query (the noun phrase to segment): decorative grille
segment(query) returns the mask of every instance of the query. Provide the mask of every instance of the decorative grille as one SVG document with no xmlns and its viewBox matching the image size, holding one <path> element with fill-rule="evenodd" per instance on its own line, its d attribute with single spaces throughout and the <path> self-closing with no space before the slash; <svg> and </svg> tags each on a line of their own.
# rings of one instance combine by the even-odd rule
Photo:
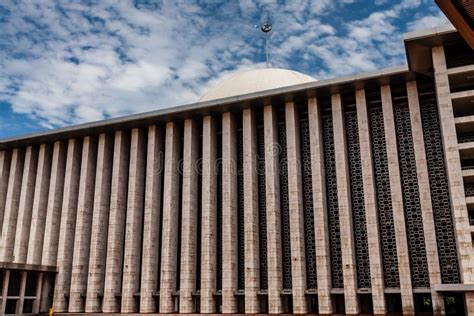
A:
<svg viewBox="0 0 474 316">
<path fill-rule="evenodd" d="M 217 206 L 216 210 L 217 220 L 217 234 L 216 238 L 217 242 L 216 255 L 216 289 L 221 291 L 222 287 L 222 223 L 222 160 L 222 128 L 221 121 L 219 118 L 216 125 L 217 129 L 217 145 L 216 160 L 217 182 L 216 180 L 217 186 L 216 194 L 217 198 Z"/>
<path fill-rule="evenodd" d="M 474 134 L 470 133 L 466 133 L 464 134 L 459 134 L 457 135 L 458 143 L 474 142 Z"/>
<path fill-rule="evenodd" d="M 409 109 L 405 99 L 400 102 L 394 99 L 394 108 L 399 160 L 401 174 L 402 190 L 405 213 L 405 218 L 407 229 L 408 244 L 410 259 L 411 272 L 413 287 L 429 287 L 428 270 L 421 209 L 416 166 L 411 128 Z"/>
<path fill-rule="evenodd" d="M 282 251 L 283 281 L 283 289 L 292 289 L 291 253 L 290 229 L 288 185 L 287 153 L 285 117 L 284 111 L 279 111 L 278 119 L 278 138 L 280 149 L 280 153 L 279 157 L 280 161 L 280 189 L 281 221 Z"/>
<path fill-rule="evenodd" d="M 314 215 L 311 168 L 311 158 L 309 132 L 309 127 L 307 107 L 304 107 L 299 107 L 300 131 L 300 144 L 302 168 L 303 182 L 302 180 L 303 190 L 304 224 L 305 238 L 305 249 L 307 280 L 307 289 L 317 289 L 316 258 L 316 256 L 314 222 Z"/>
<path fill-rule="evenodd" d="M 389 175 L 388 168 L 388 162 L 382 109 L 380 105 L 375 108 L 370 109 L 370 128 L 372 145 L 372 149 L 375 177 L 375 185 L 376 191 L 379 226 L 382 251 L 382 255 L 384 276 L 384 283 L 385 287 L 400 287 L 399 276 L 393 215 Z"/>
<path fill-rule="evenodd" d="M 259 195 L 258 193 L 259 201 L 259 234 L 260 266 L 260 289 L 268 289 L 267 266 L 267 243 L 266 208 L 266 199 L 265 176 L 265 148 L 264 133 L 262 113 L 260 111 L 257 115 L 257 138 L 258 146 L 257 150 L 258 160 L 258 179 Z"/>
<path fill-rule="evenodd" d="M 418 81 L 418 88 L 426 154 L 431 191 L 431 195 L 438 249 L 441 271 L 442 282 L 446 284 L 453 283 L 459 283 L 460 279 L 454 229 L 447 177 L 445 166 L 445 160 L 441 135 L 437 105 L 434 86 L 432 79 L 425 79 L 430 81 L 425 84 Z"/>
<path fill-rule="evenodd" d="M 350 181 L 351 199 L 354 234 L 356 255 L 357 279 L 359 288 L 371 288 L 370 268 L 368 247 L 364 195 L 361 164 L 357 114 L 355 110 L 345 112 L 347 142 L 349 163 Z"/>
<path fill-rule="evenodd" d="M 244 196 L 243 173 L 243 133 L 241 124 L 242 122 L 242 117 L 237 117 L 239 124 L 239 129 L 237 133 L 238 141 L 238 154 L 237 169 L 238 191 L 238 235 L 237 233 L 238 239 L 238 289 L 242 290 L 245 289 L 245 242 L 244 219 Z"/>
<path fill-rule="evenodd" d="M 340 236 L 339 215 L 338 206 L 337 185 L 335 169 L 335 159 L 332 118 L 331 113 L 327 113 L 322 115 L 323 129 L 324 154 L 326 175 L 325 174 L 326 186 L 326 200 L 328 213 L 329 233 L 330 240 L 332 287 L 335 288 L 343 288 L 342 258 L 340 240 Z"/>
<path fill-rule="evenodd" d="M 474 183 L 466 183 L 464 186 L 465 191 L 465 195 L 466 197 L 470 197 L 474 196 Z"/>
</svg>

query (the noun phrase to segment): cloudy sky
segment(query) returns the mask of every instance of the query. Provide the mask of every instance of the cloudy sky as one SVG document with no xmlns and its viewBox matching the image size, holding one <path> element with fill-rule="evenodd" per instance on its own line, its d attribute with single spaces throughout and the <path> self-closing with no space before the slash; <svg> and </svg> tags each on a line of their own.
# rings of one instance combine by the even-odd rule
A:
<svg viewBox="0 0 474 316">
<path fill-rule="evenodd" d="M 270 42 L 270 59 L 274 67 L 289 68 L 323 79 L 397 65 L 406 64 L 402 36 L 404 32 L 448 23 L 432 0 L 293 0 L 289 1 L 215 0 L 114 1 L 96 0 L 73 1 L 69 0 L 1 0 L 0 5 L 0 138 L 74 124 L 105 119 L 129 114 L 196 102 L 207 89 L 218 81 L 239 71 L 264 66 L 264 36 L 255 26 L 263 21 L 268 14 L 273 26 Z"/>
</svg>

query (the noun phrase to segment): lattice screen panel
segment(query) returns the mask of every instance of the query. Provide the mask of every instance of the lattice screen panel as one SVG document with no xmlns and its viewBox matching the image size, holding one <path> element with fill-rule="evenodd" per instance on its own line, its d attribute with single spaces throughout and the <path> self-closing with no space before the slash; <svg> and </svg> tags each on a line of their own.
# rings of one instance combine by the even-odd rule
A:
<svg viewBox="0 0 474 316">
<path fill-rule="evenodd" d="M 265 147 L 264 136 L 263 119 L 260 111 L 257 116 L 257 138 L 258 146 L 257 150 L 258 158 L 258 165 L 259 207 L 259 227 L 260 271 L 260 289 L 268 289 L 267 264 L 267 241 L 266 200 L 265 177 Z"/>
<path fill-rule="evenodd" d="M 217 238 L 216 261 L 216 274 L 216 289 L 221 291 L 222 287 L 222 223 L 222 165 L 221 161 L 222 157 L 222 127 L 221 120 L 219 119 L 215 121 L 218 122 L 217 126 L 217 150 L 216 154 L 217 162 L 216 160 L 217 180 L 216 182 L 217 186 L 216 194 L 217 196 L 217 205 L 216 209 L 217 217 L 217 233 L 216 240 Z"/>
<path fill-rule="evenodd" d="M 309 132 L 309 127 L 307 107 L 299 107 L 300 131 L 300 144 L 301 156 L 302 174 L 304 218 L 306 261 L 307 283 L 307 289 L 317 289 L 316 257 L 314 221 L 313 194 L 312 189 L 311 160 Z"/>
<path fill-rule="evenodd" d="M 425 146 L 429 177 L 431 189 L 431 195 L 435 224 L 439 257 L 440 261 L 442 282 L 447 284 L 452 283 L 459 283 L 460 279 L 454 229 L 447 177 L 445 166 L 445 160 L 439 121 L 439 117 L 436 98 L 434 92 L 434 84 L 432 79 L 425 79 L 431 81 L 424 83 L 418 82 L 418 87 L 419 95 Z"/>
<path fill-rule="evenodd" d="M 290 224 L 288 185 L 288 176 L 287 157 L 286 134 L 285 118 L 284 111 L 280 110 L 278 114 L 278 138 L 280 149 L 279 161 L 280 163 L 280 193 L 281 215 L 281 225 L 282 247 L 283 285 L 284 289 L 292 289 L 291 253 Z"/>
<path fill-rule="evenodd" d="M 414 154 L 413 140 L 412 136 L 409 110 L 407 102 L 398 102 L 394 99 L 394 108 L 398 149 L 399 160 L 403 199 L 404 204 L 406 225 L 410 258 L 411 272 L 413 287 L 429 287 L 428 270 L 422 217 L 418 184 L 417 177 L 416 162 Z"/>
<path fill-rule="evenodd" d="M 379 105 L 378 107 L 370 109 L 369 115 L 370 117 L 370 127 L 375 180 L 379 226 L 384 274 L 384 283 L 385 287 L 400 287 L 398 268 L 398 262 L 397 258 L 395 234 L 390 185 L 390 181 L 388 169 L 388 161 L 382 109 Z"/>
<path fill-rule="evenodd" d="M 238 233 L 237 235 L 238 239 L 238 289 L 242 290 L 245 289 L 245 241 L 244 218 L 244 195 L 243 172 L 243 140 L 242 123 L 242 119 L 239 115 L 238 117 L 236 117 L 238 123 L 239 129 L 237 133 L 238 141 L 238 148 L 237 171 L 238 193 L 238 215 L 237 219 L 238 223 Z"/>
<path fill-rule="evenodd" d="M 324 153 L 326 176 L 325 174 L 326 186 L 326 199 L 328 214 L 331 260 L 332 288 L 343 288 L 342 257 L 341 251 L 339 218 L 338 203 L 335 158 L 332 117 L 330 112 L 322 115 L 323 131 L 323 137 Z"/>
<path fill-rule="evenodd" d="M 346 132 L 349 161 L 350 183 L 353 227 L 355 242 L 357 274 L 358 288 L 371 288 L 370 268 L 367 235 L 367 230 L 365 210 L 361 163 L 357 115 L 356 110 L 346 112 L 345 116 L 346 124 Z"/>
</svg>

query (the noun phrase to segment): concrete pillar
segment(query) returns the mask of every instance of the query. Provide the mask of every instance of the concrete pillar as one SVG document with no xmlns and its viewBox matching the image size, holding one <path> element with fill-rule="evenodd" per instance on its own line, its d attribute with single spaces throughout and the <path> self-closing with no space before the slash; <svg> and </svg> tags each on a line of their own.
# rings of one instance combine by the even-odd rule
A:
<svg viewBox="0 0 474 316">
<path fill-rule="evenodd" d="M 24 304 L 25 299 L 25 295 L 27 276 L 27 272 L 22 270 L 20 280 L 19 294 L 19 298 L 16 303 L 16 307 L 15 312 L 17 314 L 23 314 Z"/>
<path fill-rule="evenodd" d="M 407 89 L 411 124 L 418 183 L 420 196 L 420 203 L 422 214 L 425 243 L 430 283 L 432 286 L 436 284 L 441 284 L 441 277 L 436 235 L 432 204 L 431 201 L 431 193 L 424 141 L 422 121 L 421 117 L 417 86 L 416 81 L 409 81 L 407 84 Z M 431 291 L 433 310 L 434 314 L 444 314 L 444 303 L 442 295 L 432 289 Z"/>
<path fill-rule="evenodd" d="M 143 244 L 142 263 L 141 280 L 140 303 L 140 313 L 151 313 L 156 312 L 156 305 L 153 293 L 157 291 L 158 284 L 159 258 L 158 258 L 160 243 L 159 244 L 160 230 L 161 194 L 163 167 L 163 137 L 161 128 L 151 124 L 148 129 L 147 163 L 146 170 L 145 199 L 143 233 Z"/>
<path fill-rule="evenodd" d="M 9 284 L 10 275 L 10 271 L 8 270 L 4 270 L 6 271 L 2 271 L 3 275 L 2 294 L 2 300 L 0 308 L 0 315 L 4 315 L 5 313 L 7 300 Z"/>
<path fill-rule="evenodd" d="M 74 243 L 74 249 L 72 261 L 71 284 L 69 298 L 69 312 L 84 312 L 85 308 L 85 302 L 83 298 L 86 294 L 90 247 L 92 219 L 92 214 L 94 202 L 94 197 L 95 177 L 97 157 L 97 140 L 87 135 L 83 141 L 80 178 L 79 185 L 78 202 L 76 220 L 76 225 Z"/>
<path fill-rule="evenodd" d="M 47 144 L 41 144 L 39 151 L 38 164 L 36 178 L 36 183 L 34 192 L 33 205 L 30 229 L 27 256 L 26 263 L 36 265 L 41 264 L 41 259 L 43 247 L 43 240 L 45 232 L 45 224 L 47 213 L 48 196 L 50 187 L 49 183 L 50 181 L 51 172 L 52 152 L 51 147 Z"/>
<path fill-rule="evenodd" d="M 463 283 L 468 284 L 474 283 L 474 255 L 472 249 L 472 243 L 465 197 L 464 186 L 461 169 L 456 130 L 454 120 L 453 108 L 450 93 L 450 89 L 445 56 L 443 46 L 432 47 L 432 54 L 435 77 L 436 92 L 440 122 L 441 132 L 443 140 L 443 145 L 450 196 L 454 227 L 456 235 L 456 242 L 461 279 Z M 465 294 L 466 302 L 472 303 L 466 305 L 470 307 L 469 315 L 474 315 L 474 292 L 468 292 Z"/>
<path fill-rule="evenodd" d="M 400 279 L 400 287 L 403 311 L 404 314 L 414 314 L 414 304 L 412 292 L 411 272 L 409 258 L 405 218 L 404 214 L 403 197 L 401 186 L 400 169 L 398 159 L 397 136 L 396 138 L 395 122 L 392 103 L 391 90 L 389 85 L 385 85 L 381 87 L 381 93 L 383 116 L 384 123 L 390 181 L 390 185 L 392 205 L 397 251 L 398 267 Z"/>
<path fill-rule="evenodd" d="M 63 200 L 61 216 L 59 239 L 57 258 L 57 264 L 58 272 L 56 276 L 54 292 L 53 307 L 56 312 L 68 312 L 68 302 L 67 295 L 69 295 L 73 254 L 76 220 L 79 185 L 79 180 L 81 165 L 81 154 L 82 142 L 76 139 L 70 139 L 68 143 L 67 157 L 65 174 Z"/>
<path fill-rule="evenodd" d="M 97 161 L 96 165 L 94 199 L 92 214 L 92 218 L 90 244 L 90 252 L 88 266 L 85 312 L 90 313 L 96 313 L 101 311 L 101 301 L 98 296 L 103 293 L 104 286 L 107 240 L 109 217 L 112 166 L 113 150 L 113 138 L 109 135 L 105 134 L 101 134 L 98 140 Z"/>
<path fill-rule="evenodd" d="M 26 258 L 27 254 L 32 212 L 34 191 L 35 187 L 37 163 L 38 163 L 38 151 L 36 147 L 28 146 L 25 155 L 25 162 L 23 171 L 23 175 L 17 221 L 16 224 L 16 229 L 13 228 L 14 233 L 13 262 L 26 263 Z"/>
<path fill-rule="evenodd" d="M 38 275 L 36 284 L 35 297 L 34 302 L 33 300 L 32 313 L 34 314 L 38 314 L 40 311 L 41 298 L 43 282 L 44 275 L 45 274 L 40 272 L 40 273 L 36 274 Z"/>
<path fill-rule="evenodd" d="M 163 209 L 161 267 L 160 298 L 160 313 L 169 313 L 176 312 L 173 296 L 176 290 L 177 268 L 178 235 L 177 232 L 178 228 L 179 206 L 179 186 L 180 180 L 179 172 L 180 146 L 180 133 L 179 126 L 172 122 L 168 122 L 166 126 L 165 165 L 164 172 Z"/>
<path fill-rule="evenodd" d="M 136 128 L 132 130 L 131 140 L 130 161 L 127 212 L 125 231 L 125 242 L 124 259 L 121 308 L 122 313 L 126 313 L 139 312 L 135 302 L 134 294 L 140 291 L 140 272 L 142 237 L 143 213 L 145 185 L 146 152 L 147 144 L 146 134 L 140 129 Z"/>
<path fill-rule="evenodd" d="M 288 177 L 289 210 L 290 214 L 290 232 L 291 254 L 292 283 L 293 305 L 293 312 L 296 314 L 302 314 L 307 313 L 307 308 L 305 292 L 307 287 L 306 280 L 305 238 L 304 229 L 303 190 L 302 181 L 302 166 L 300 154 L 300 137 L 298 109 L 293 102 L 286 102 L 285 107 L 286 126 Z"/>
<path fill-rule="evenodd" d="M 0 237 L 2 229 L 4 213 L 5 209 L 5 205 L 7 193 L 9 176 L 11 161 L 11 152 L 6 150 L 2 150 L 4 151 L 0 151 Z"/>
<path fill-rule="evenodd" d="M 359 310 L 357 294 L 357 282 L 355 252 L 355 248 L 353 234 L 353 228 L 349 176 L 349 171 L 344 111 L 340 94 L 333 94 L 331 99 L 333 120 L 335 155 L 338 198 L 340 231 L 344 285 L 345 310 L 347 314 L 358 314 Z"/>
<path fill-rule="evenodd" d="M 203 117 L 202 162 L 202 193 L 201 198 L 202 202 L 201 239 L 201 278 L 200 305 L 201 313 L 216 313 L 214 296 L 216 288 L 216 267 L 217 263 L 216 259 L 217 239 L 216 241 L 217 231 L 217 197 L 216 193 L 217 179 L 216 167 L 217 147 L 217 143 L 216 124 L 214 119 L 210 116 Z"/>
<path fill-rule="evenodd" d="M 237 301 L 235 295 L 238 285 L 237 246 L 237 213 L 238 209 L 237 172 L 237 139 L 235 117 L 229 112 L 223 114 L 222 119 L 222 248 L 222 269 L 223 273 L 222 278 L 222 313 L 237 313 Z"/>
<path fill-rule="evenodd" d="M 259 310 L 258 292 L 260 288 L 259 236 L 258 190 L 257 157 L 257 134 L 255 116 L 254 112 L 250 108 L 243 111 L 243 162 L 244 210 L 244 228 L 245 266 L 245 313 L 254 314 L 259 313 L 260 309 Z"/>
<path fill-rule="evenodd" d="M 356 92 L 356 101 L 358 125 L 360 153 L 364 196 L 364 203 L 366 215 L 367 235 L 371 281 L 372 298 L 374 314 L 387 314 L 384 290 L 383 265 L 382 261 L 381 242 L 379 232 L 379 226 L 376 193 L 375 180 L 372 151 L 368 112 L 365 93 L 365 89 L 358 89 Z"/>
<path fill-rule="evenodd" d="M 125 222 L 127 207 L 127 194 L 130 146 L 130 140 L 128 135 L 122 131 L 116 131 L 115 134 L 112 173 L 111 190 L 107 247 L 103 302 L 102 311 L 105 313 L 115 313 L 120 312 L 120 306 L 116 295 L 120 295 L 122 280 L 122 274 L 123 252 L 125 228 Z"/>
<path fill-rule="evenodd" d="M 319 314 L 332 314 L 333 310 L 331 300 L 331 269 L 329 236 L 328 225 L 328 218 L 326 204 L 325 172 L 324 153 L 321 115 L 318 100 L 314 97 L 308 99 L 308 113 L 310 137 L 311 162 L 314 214 L 316 253 L 316 261 L 317 277 Z"/>
<path fill-rule="evenodd" d="M 24 161 L 25 157 L 22 149 L 15 148 L 12 153 L 11 163 L 9 175 L 7 195 L 6 198 L 2 232 L 0 243 L 0 261 L 7 262 L 11 262 L 13 258 L 13 248 L 17 223 L 21 189 L 22 185 Z"/>
<path fill-rule="evenodd" d="M 191 313 L 195 312 L 193 296 L 196 289 L 196 267 L 197 227 L 198 203 L 198 187 L 197 160 L 199 156 L 199 132 L 196 123 L 191 119 L 187 119 L 184 123 L 183 169 L 182 192 L 181 240 L 180 287 L 180 302 L 179 313 Z"/>
<path fill-rule="evenodd" d="M 63 197 L 66 160 L 67 152 L 67 148 L 64 142 L 56 141 L 53 147 L 53 152 L 48 197 L 45 223 L 44 236 L 41 259 L 41 264 L 48 266 L 55 266 L 57 261 L 57 255 L 59 239 L 59 235 Z"/>
<path fill-rule="evenodd" d="M 270 105 L 265 105 L 264 110 L 265 166 L 266 200 L 267 230 L 267 250 L 268 280 L 268 307 L 269 313 L 283 313 L 281 296 L 281 292 L 283 288 L 282 273 L 282 256 L 281 233 L 280 189 L 280 180 L 279 174 L 280 170 L 279 159 L 279 152 L 277 116 L 275 109 Z"/>
</svg>

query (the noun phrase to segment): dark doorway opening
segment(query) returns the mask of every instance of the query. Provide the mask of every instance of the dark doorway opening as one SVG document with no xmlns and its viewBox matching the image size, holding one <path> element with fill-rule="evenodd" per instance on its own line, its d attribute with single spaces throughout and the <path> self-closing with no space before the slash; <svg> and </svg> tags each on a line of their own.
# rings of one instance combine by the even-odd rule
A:
<svg viewBox="0 0 474 316">
<path fill-rule="evenodd" d="M 365 314 L 373 314 L 373 306 L 372 295 L 370 294 L 360 294 L 358 295 L 359 299 L 360 313 Z"/>
<path fill-rule="evenodd" d="M 391 293 L 386 295 L 387 314 L 394 314 L 401 315 L 403 311 L 402 307 L 401 294 L 399 293 Z"/>
<path fill-rule="evenodd" d="M 450 293 L 444 295 L 445 309 L 446 315 L 455 316 L 453 315 L 459 316 L 463 316 L 465 315 L 464 296 L 463 294 L 458 294 Z"/>
</svg>

